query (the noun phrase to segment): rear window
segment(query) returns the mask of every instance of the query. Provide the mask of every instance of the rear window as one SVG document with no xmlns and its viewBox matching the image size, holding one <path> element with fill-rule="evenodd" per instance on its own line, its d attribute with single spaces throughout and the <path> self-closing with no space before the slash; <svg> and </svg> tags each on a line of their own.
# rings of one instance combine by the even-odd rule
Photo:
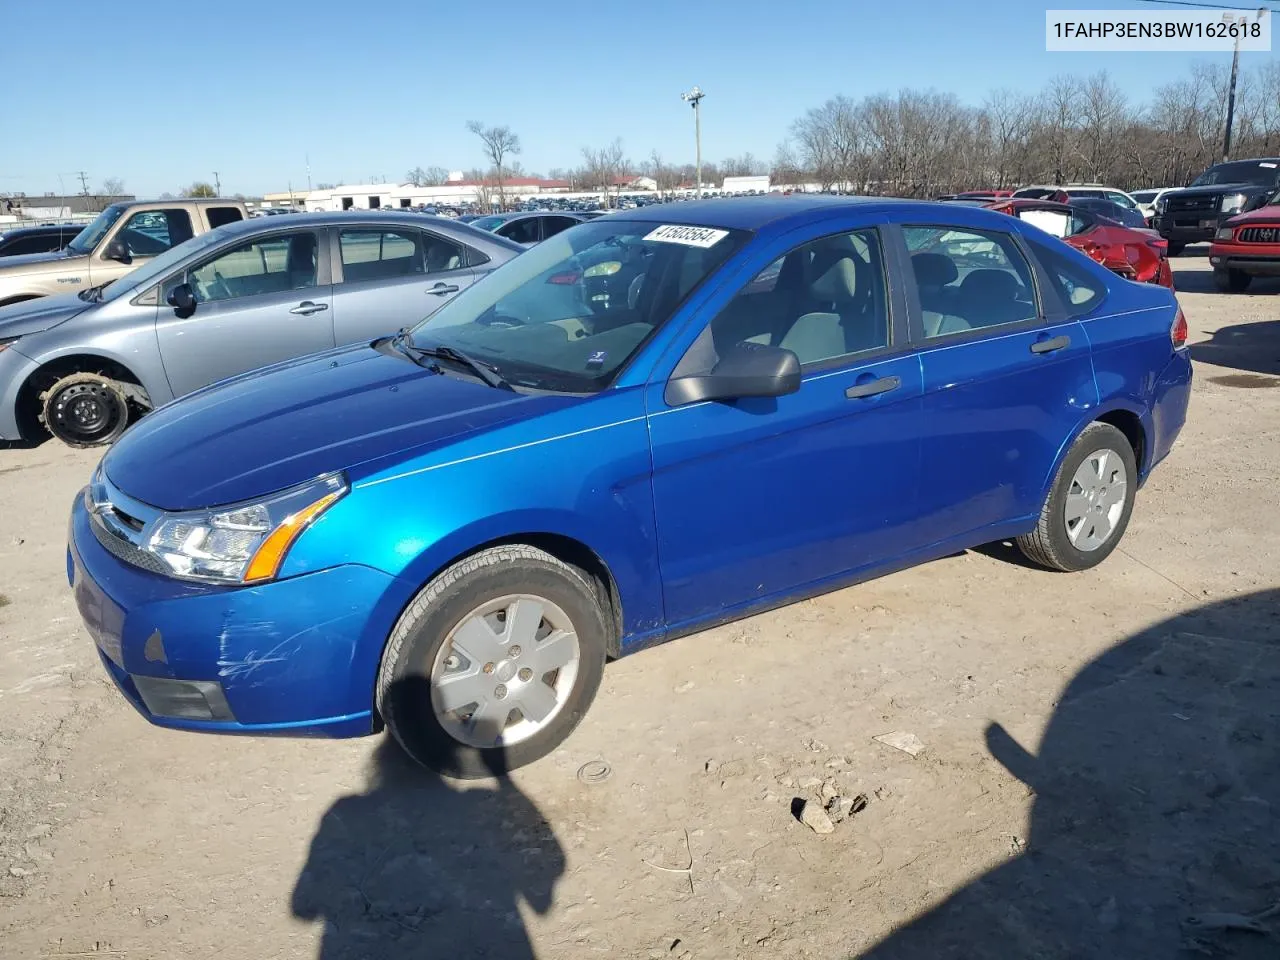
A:
<svg viewBox="0 0 1280 960">
<path fill-rule="evenodd" d="M 206 212 L 207 218 L 211 228 L 216 228 L 225 224 L 237 222 L 243 219 L 240 210 L 234 207 L 209 207 Z"/>
</svg>

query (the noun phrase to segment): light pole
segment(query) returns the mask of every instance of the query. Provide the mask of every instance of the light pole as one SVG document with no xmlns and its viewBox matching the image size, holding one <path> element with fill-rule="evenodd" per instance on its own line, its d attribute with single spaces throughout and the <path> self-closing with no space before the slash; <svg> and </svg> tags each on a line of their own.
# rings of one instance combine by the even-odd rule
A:
<svg viewBox="0 0 1280 960">
<path fill-rule="evenodd" d="M 1233 125 L 1240 47 L 1240 35 L 1235 37 L 1233 57 L 1229 85 L 1222 155 L 1222 162 L 1228 162 L 1230 153 Z M 1248 19 L 1246 15 L 1235 15 L 1228 13 L 1222 15 L 1223 21 L 1228 23 L 1235 22 L 1242 24 Z M 1268 11 L 1266 7 L 1260 7 L 1253 15 L 1257 20 L 1266 15 Z"/>
<path fill-rule="evenodd" d="M 690 91 L 681 94 L 681 100 L 690 103 L 694 111 L 695 121 L 696 180 L 698 197 L 702 198 L 702 172 L 700 134 L 700 102 L 705 94 L 696 84 Z"/>
</svg>

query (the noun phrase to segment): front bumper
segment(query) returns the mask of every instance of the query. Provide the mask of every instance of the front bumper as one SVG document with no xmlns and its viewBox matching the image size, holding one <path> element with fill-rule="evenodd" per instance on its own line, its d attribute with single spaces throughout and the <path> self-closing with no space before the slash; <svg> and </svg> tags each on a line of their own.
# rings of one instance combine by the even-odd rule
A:
<svg viewBox="0 0 1280 960">
<path fill-rule="evenodd" d="M 76 602 L 105 667 L 123 694 L 150 721 L 161 726 L 212 732 L 345 737 L 367 734 L 374 730 L 373 689 L 382 647 L 412 588 L 388 574 L 365 566 L 347 565 L 252 587 L 223 587 L 186 582 L 151 573 L 118 559 L 99 543 L 80 495 L 72 511 L 67 567 Z M 158 713 L 147 706 L 166 705 Z"/>
<path fill-rule="evenodd" d="M 1167 216 L 1157 218 L 1155 228 L 1161 236 L 1173 243 L 1189 244 L 1203 242 L 1212 241 L 1220 221 L 1228 218 L 1219 216 L 1202 218 L 1209 226 L 1201 226 L 1198 220 L 1194 225 L 1177 222 L 1173 217 Z"/>
<path fill-rule="evenodd" d="M 1214 244 L 1210 252 L 1210 264 L 1216 270 L 1237 270 L 1253 276 L 1280 276 L 1280 247 L 1266 246 L 1265 252 L 1259 250 L 1259 245 L 1249 245 L 1252 249 L 1240 249 L 1244 245 L 1232 244 Z"/>
</svg>

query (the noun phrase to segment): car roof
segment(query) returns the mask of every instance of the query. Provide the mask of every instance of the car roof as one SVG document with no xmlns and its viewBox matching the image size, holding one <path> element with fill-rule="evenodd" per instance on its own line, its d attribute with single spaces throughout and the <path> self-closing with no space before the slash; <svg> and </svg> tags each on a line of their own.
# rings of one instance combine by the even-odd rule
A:
<svg viewBox="0 0 1280 960">
<path fill-rule="evenodd" d="M 74 231 L 78 232 L 84 229 L 87 224 L 77 224 L 42 224 L 15 226 L 11 229 L 6 229 L 7 224 L 0 224 L 0 235 L 7 237 L 30 234 Z"/>
<path fill-rule="evenodd" d="M 348 211 L 330 211 L 294 214 L 282 219 L 274 217 L 256 217 L 230 223 L 217 228 L 221 237 L 232 237 L 244 234 L 290 229 L 308 225 L 316 227 L 329 226 L 368 226 L 395 225 L 430 228 L 446 233 L 451 232 L 458 236 L 472 237 L 504 246 L 519 247 L 511 241 L 487 231 L 478 230 L 465 223 L 460 224 L 455 219 L 417 212 L 381 211 L 372 210 L 355 213 Z"/>
<path fill-rule="evenodd" d="M 930 208 L 953 205 L 926 201 L 887 197 L 851 196 L 836 196 L 817 194 L 791 194 L 688 201 L 673 205 L 652 205 L 610 214 L 610 220 L 668 222 L 733 229 L 758 230 L 780 221 L 800 217 L 806 214 L 827 212 L 852 207 L 871 211 L 908 205 Z"/>
</svg>

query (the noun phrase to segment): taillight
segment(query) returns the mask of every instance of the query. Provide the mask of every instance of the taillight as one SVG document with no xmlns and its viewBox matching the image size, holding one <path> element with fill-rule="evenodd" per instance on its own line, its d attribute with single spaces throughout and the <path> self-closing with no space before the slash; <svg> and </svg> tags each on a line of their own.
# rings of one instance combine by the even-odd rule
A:
<svg viewBox="0 0 1280 960">
<path fill-rule="evenodd" d="M 569 271 L 551 275 L 546 282 L 550 284 L 561 285 L 575 285 L 579 283 L 582 277 L 582 273 L 575 271 Z"/>
<path fill-rule="evenodd" d="M 1186 345 L 1189 334 L 1187 321 L 1183 311 L 1179 306 L 1170 332 L 1172 343 L 1175 350 L 1182 349 Z"/>
</svg>

